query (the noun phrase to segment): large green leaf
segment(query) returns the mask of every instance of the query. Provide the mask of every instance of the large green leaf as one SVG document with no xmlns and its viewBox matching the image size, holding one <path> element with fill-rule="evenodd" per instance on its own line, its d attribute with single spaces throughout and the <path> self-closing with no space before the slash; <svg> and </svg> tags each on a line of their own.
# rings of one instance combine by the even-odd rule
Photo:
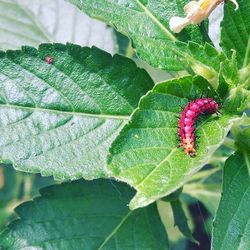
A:
<svg viewBox="0 0 250 250">
<path fill-rule="evenodd" d="M 132 209 L 146 205 L 164 196 L 169 194 L 181 186 L 197 171 L 207 162 L 212 154 L 222 143 L 230 128 L 234 118 L 225 114 L 219 117 L 214 116 L 206 120 L 203 119 L 197 130 L 197 134 L 200 138 L 197 141 L 197 157 L 191 158 L 184 154 L 183 150 L 177 147 L 179 140 L 177 133 L 178 129 L 178 119 L 181 108 L 187 104 L 190 99 L 195 99 L 205 93 L 214 97 L 215 93 L 208 90 L 208 84 L 203 78 L 199 77 L 193 78 L 189 76 L 178 79 L 176 79 L 163 83 L 159 84 L 140 101 L 139 109 L 133 114 L 131 122 L 124 128 L 119 136 L 112 145 L 111 152 L 109 159 L 109 167 L 115 177 L 132 185 L 138 191 L 130 205 Z"/>
<path fill-rule="evenodd" d="M 16 208 L 16 211 L 20 219 L 13 222 L 9 225 L 7 230 L 0 235 L 0 249 L 52 249 L 84 249 L 88 250 L 101 249 L 151 249 L 168 250 L 168 244 L 167 235 L 158 215 L 156 205 L 154 204 L 143 209 L 139 209 L 135 211 L 130 211 L 127 205 L 134 192 L 126 184 L 112 182 L 107 180 L 99 180 L 90 182 L 84 181 L 78 181 L 71 183 L 54 186 L 41 190 L 41 197 L 36 198 L 34 201 L 27 202 Z"/>
<path fill-rule="evenodd" d="M 70 44 L 66 45 L 58 44 L 44 44 L 37 50 L 26 46 L 20 51 L 9 51 L 0 55 L 0 160 L 4 163 L 12 163 L 16 169 L 28 172 L 39 172 L 43 175 L 52 175 L 59 180 L 80 178 L 82 177 L 90 179 L 106 175 L 106 158 L 109 146 L 128 119 L 130 114 L 137 106 L 139 99 L 153 86 L 153 82 L 145 71 L 136 67 L 135 62 L 117 55 L 112 58 L 109 54 L 96 48 L 84 48 Z M 48 55 L 53 58 L 53 63 L 49 64 L 43 59 Z"/>
<path fill-rule="evenodd" d="M 184 9 L 185 5 L 189 2 L 185 0 L 165 0 L 155 1 L 155 0 L 150 2 L 148 6 L 155 15 L 157 17 L 158 17 L 161 22 L 165 24 L 168 29 L 170 29 L 169 24 L 170 19 L 174 16 L 176 16 L 185 17 L 186 15 Z M 201 26 L 197 25 L 192 25 L 187 27 L 180 33 L 175 35 L 179 40 L 186 41 L 192 41 L 202 43 L 204 38 L 201 31 Z"/>
<path fill-rule="evenodd" d="M 184 3 L 169 3 L 164 0 L 150 0 L 146 1 L 142 0 L 126 0 L 122 1 L 112 0 L 68 0 L 92 17 L 102 20 L 116 28 L 120 32 L 131 38 L 137 53 L 142 59 L 153 66 L 161 69 L 176 70 L 181 70 L 190 66 L 190 64 L 195 67 L 195 71 L 198 66 L 204 67 L 203 61 L 207 65 L 209 65 L 209 71 L 213 71 L 215 69 L 210 69 L 210 65 L 213 59 L 208 60 L 202 57 L 204 52 L 204 48 L 196 43 L 195 51 L 188 51 L 186 43 L 177 42 L 177 38 L 169 31 L 168 26 L 169 26 L 168 21 L 170 17 L 176 15 L 175 10 L 182 12 L 181 7 Z M 210 52 L 211 57 L 214 57 L 214 53 L 219 57 L 221 56 L 215 50 Z M 204 59 L 198 63 L 197 56 Z"/>
<path fill-rule="evenodd" d="M 118 2 L 115 0 L 108 1 L 90 0 L 70 0 L 70 1 L 92 17 L 100 19 L 115 27 L 120 32 L 131 38 L 138 54 L 141 58 L 147 61 L 154 66 L 161 68 L 169 68 L 178 70 L 184 68 L 175 58 L 175 53 L 169 49 L 169 46 L 173 46 L 173 43 L 176 39 L 167 28 L 167 22 L 162 15 L 164 13 L 163 8 L 167 9 L 167 6 L 161 1 L 156 5 L 154 5 L 154 1 L 150 0 L 145 3 L 145 1 L 137 0 L 127 0 Z"/>
<path fill-rule="evenodd" d="M 249 63 L 250 57 L 250 14 L 249 16 L 250 10 L 250 1 L 242 0 L 236 0 L 239 4 L 239 8 L 236 12 L 234 9 L 235 6 L 229 1 L 225 4 L 224 19 L 222 23 L 222 36 L 221 38 L 222 42 L 221 44 L 224 50 L 230 55 L 233 49 L 237 51 L 237 56 L 238 62 L 240 67 L 245 66 Z"/>
<path fill-rule="evenodd" d="M 213 230 L 212 250 L 226 249 L 231 250 L 241 249 L 243 250 L 250 249 L 250 208 L 250 179 L 248 173 L 247 164 L 250 160 L 250 156 L 249 153 L 245 159 L 242 153 L 237 152 L 229 158 L 225 164 L 223 182 L 223 189 L 222 198 L 216 215 Z"/>
<path fill-rule="evenodd" d="M 70 42 L 86 46 L 90 46 L 94 45 L 112 53 L 115 51 L 115 47 L 113 39 L 112 29 L 96 20 L 90 19 L 87 15 L 83 15 L 77 8 L 63 0 L 0 0 L 0 49 L 16 49 L 25 44 L 37 47 L 40 43 L 49 42 L 62 42 L 60 43 Z"/>
</svg>

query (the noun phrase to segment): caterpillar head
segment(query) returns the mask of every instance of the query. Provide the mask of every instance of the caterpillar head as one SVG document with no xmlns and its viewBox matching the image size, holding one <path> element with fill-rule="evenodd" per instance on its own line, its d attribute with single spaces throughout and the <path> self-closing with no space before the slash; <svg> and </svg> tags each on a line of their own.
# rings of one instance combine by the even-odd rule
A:
<svg viewBox="0 0 250 250">
<path fill-rule="evenodd" d="M 185 138 L 183 141 L 183 145 L 184 151 L 186 154 L 187 155 L 191 157 L 195 157 L 196 156 L 196 152 L 194 142 L 195 141 L 191 138 Z"/>
</svg>

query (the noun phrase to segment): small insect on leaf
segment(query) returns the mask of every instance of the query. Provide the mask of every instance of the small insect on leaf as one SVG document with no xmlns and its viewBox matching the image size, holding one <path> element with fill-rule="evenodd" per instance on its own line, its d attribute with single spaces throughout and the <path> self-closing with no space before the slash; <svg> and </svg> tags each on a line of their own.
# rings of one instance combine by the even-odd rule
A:
<svg viewBox="0 0 250 250">
<path fill-rule="evenodd" d="M 188 103 L 182 112 L 179 121 L 179 131 L 178 131 L 180 139 L 181 144 L 183 147 L 184 151 L 188 156 L 192 157 L 196 156 L 195 141 L 195 124 L 198 117 L 203 114 L 213 114 L 217 112 L 218 112 L 219 106 L 219 105 L 214 99 L 210 98 L 199 98 Z"/>
<path fill-rule="evenodd" d="M 48 64 L 52 64 L 53 62 L 53 58 L 51 56 L 47 56 L 46 55 L 45 60 Z"/>
</svg>

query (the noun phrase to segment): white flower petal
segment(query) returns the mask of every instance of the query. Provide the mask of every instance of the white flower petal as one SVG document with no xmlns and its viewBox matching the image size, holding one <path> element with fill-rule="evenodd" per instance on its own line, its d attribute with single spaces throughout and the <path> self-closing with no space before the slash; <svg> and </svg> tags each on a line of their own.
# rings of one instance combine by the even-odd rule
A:
<svg viewBox="0 0 250 250">
<path fill-rule="evenodd" d="M 176 16 L 175 16 L 171 18 L 169 24 L 171 30 L 176 33 L 180 33 L 184 27 L 185 28 L 189 23 L 190 25 L 190 20 L 188 18 L 184 18 Z"/>
<path fill-rule="evenodd" d="M 238 10 L 239 9 L 239 5 L 236 0 L 230 0 L 231 2 L 235 4 L 235 10 Z"/>
<path fill-rule="evenodd" d="M 197 1 L 191 1 L 185 5 L 184 10 L 186 17 L 181 17 L 175 16 L 171 18 L 169 24 L 170 28 L 173 32 L 177 33 L 181 32 L 183 28 L 190 24 L 194 24 L 193 25 L 201 23 L 204 20 L 209 17 L 209 16 L 213 11 L 215 9 L 222 3 L 225 1 L 223 0 L 201 0 Z M 228 0 L 235 4 L 236 8 L 235 9 L 236 11 L 239 7 L 237 0 Z M 246 0 L 246 1 L 250 1 L 250 0 Z"/>
</svg>

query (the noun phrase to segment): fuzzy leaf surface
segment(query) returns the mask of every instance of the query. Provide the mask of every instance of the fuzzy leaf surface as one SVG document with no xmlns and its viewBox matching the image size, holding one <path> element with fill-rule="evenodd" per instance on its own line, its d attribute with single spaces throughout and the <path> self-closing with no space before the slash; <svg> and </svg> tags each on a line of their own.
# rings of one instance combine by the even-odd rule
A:
<svg viewBox="0 0 250 250">
<path fill-rule="evenodd" d="M 12 163 L 16 169 L 27 172 L 40 173 L 45 176 L 52 175 L 59 180 L 83 178 L 91 179 L 107 175 L 106 160 L 108 149 L 132 112 L 137 106 L 139 100 L 153 85 L 152 80 L 144 70 L 138 68 L 133 61 L 117 55 L 113 57 L 107 53 L 95 48 L 82 47 L 70 44 L 66 45 L 58 44 L 45 44 L 40 46 L 39 50 L 29 47 L 25 47 L 20 51 L 10 51 L 0 54 L 0 159 L 1 163 Z M 53 63 L 49 64 L 43 59 L 48 55 L 53 59 Z"/>
<path fill-rule="evenodd" d="M 210 96 L 215 98 L 215 94 L 210 87 L 210 92 L 208 89 L 209 85 L 203 78 L 187 76 L 156 85 L 154 89 L 147 94 L 140 102 L 139 107 L 133 114 L 131 121 L 124 128 L 111 147 L 109 161 L 109 168 L 117 179 L 127 182 L 137 190 L 137 193 L 129 205 L 132 209 L 148 205 L 158 199 L 171 193 L 183 185 L 196 172 L 207 162 L 212 154 L 222 143 L 230 128 L 234 118 L 225 114 L 218 117 L 215 115 L 206 119 L 203 117 L 197 125 L 196 134 L 199 138 L 196 142 L 197 156 L 192 158 L 184 154 L 182 148 L 178 148 L 179 139 L 177 134 L 179 115 L 183 108 L 189 101 L 201 96 L 205 92 Z"/>
<path fill-rule="evenodd" d="M 196 46 L 195 55 L 189 53 L 187 47 L 187 43 L 181 42 L 169 31 L 169 19 L 176 14 L 176 10 L 180 15 L 182 12 L 183 1 L 176 1 L 169 3 L 164 0 L 157 1 L 153 0 L 146 1 L 142 0 L 127 0 L 123 1 L 109 0 L 105 0 L 101 1 L 97 0 L 70 0 L 70 2 L 74 4 L 90 16 L 104 21 L 123 34 L 131 38 L 133 44 L 139 57 L 151 65 L 158 68 L 168 70 L 182 70 L 189 67 L 190 65 L 197 64 L 203 67 L 203 61 L 205 61 L 205 65 L 213 60 L 203 60 L 202 63 L 197 61 L 196 56 L 201 57 L 204 53 L 200 46 Z M 185 37 L 190 36 L 187 31 Z M 219 58 L 221 56 L 214 50 Z M 197 41 L 197 39 L 193 39 L 193 41 Z"/>
<path fill-rule="evenodd" d="M 250 235 L 250 212 L 249 208 L 250 204 L 250 178 L 248 172 L 247 164 L 249 164 L 250 160 L 249 154 L 244 157 L 244 155 L 238 151 L 227 160 L 224 168 L 223 185 L 223 191 L 222 196 L 215 220 L 213 229 L 212 248 L 213 250 L 226 249 L 230 250 L 243 249 L 250 249 L 250 243 L 249 239 Z"/>
<path fill-rule="evenodd" d="M 99 249 L 131 249 L 165 250 L 169 249 L 168 244 L 167 236 L 157 211 L 156 204 L 134 211 L 130 211 L 127 205 L 134 191 L 124 184 L 104 180 L 89 181 L 77 181 L 70 183 L 52 186 L 41 190 L 41 196 L 31 201 L 22 204 L 15 209 L 19 219 L 11 223 L 5 231 L 0 236 L 0 249 L 26 249 L 30 248 L 35 249 L 84 249 L 88 250 Z"/>
</svg>

